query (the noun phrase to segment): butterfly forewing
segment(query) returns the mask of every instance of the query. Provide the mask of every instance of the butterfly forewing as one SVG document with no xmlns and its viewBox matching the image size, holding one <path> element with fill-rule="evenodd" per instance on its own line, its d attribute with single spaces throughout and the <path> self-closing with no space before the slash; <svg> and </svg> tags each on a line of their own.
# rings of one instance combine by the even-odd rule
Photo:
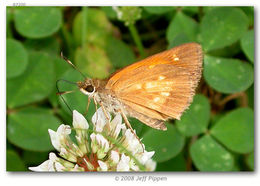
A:
<svg viewBox="0 0 260 186">
<path fill-rule="evenodd" d="M 201 75 L 202 63 L 202 51 L 200 45 L 193 43 L 185 44 L 155 55 L 133 64 L 125 68 L 111 76 L 105 88 L 112 90 L 118 99 L 133 111 L 140 115 L 138 119 L 150 126 L 156 128 L 164 128 L 163 123 L 160 121 L 170 118 L 180 119 L 180 117 L 183 112 L 189 105 L 192 100 L 195 90 L 194 90 L 197 85 Z"/>
<path fill-rule="evenodd" d="M 199 80 L 200 80 L 201 76 L 202 65 L 203 55 L 202 50 L 200 45 L 196 43 L 187 43 L 189 44 L 184 44 L 166 51 L 156 54 L 138 62 L 128 66 L 124 68 L 110 77 L 108 82 L 106 86 L 106 88 L 111 89 L 114 84 L 114 83 L 118 82 L 122 75 L 128 74 L 129 78 L 134 78 L 130 74 L 133 70 L 139 68 L 137 67 L 145 66 L 149 66 L 147 67 L 152 68 L 155 66 L 159 64 L 168 64 L 183 68 L 189 72 L 190 72 L 190 76 L 192 76 L 192 82 L 194 87 L 196 87 Z M 156 69 L 155 67 L 154 70 Z M 139 74 L 134 74 L 137 75 Z"/>
<path fill-rule="evenodd" d="M 139 81 L 134 82 L 136 83 L 121 84 L 121 86 L 117 85 L 115 88 L 118 98 L 124 102 L 124 100 L 140 105 L 144 106 L 148 108 L 164 114 L 170 117 L 178 119 L 183 111 L 191 101 L 193 95 L 192 86 L 192 81 L 187 71 L 180 67 L 176 67 L 168 64 L 164 64 L 156 66 L 157 70 L 153 73 L 153 69 L 148 68 L 147 70 L 147 66 L 139 67 L 144 73 L 151 74 L 139 79 Z"/>
</svg>

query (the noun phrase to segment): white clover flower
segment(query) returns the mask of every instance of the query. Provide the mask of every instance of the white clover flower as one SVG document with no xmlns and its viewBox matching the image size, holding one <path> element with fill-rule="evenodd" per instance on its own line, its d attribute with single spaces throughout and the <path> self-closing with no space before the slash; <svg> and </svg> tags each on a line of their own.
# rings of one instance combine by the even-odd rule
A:
<svg viewBox="0 0 260 186">
<path fill-rule="evenodd" d="M 116 12 L 118 20 L 123 21 L 126 26 L 128 26 L 135 23 L 135 22 L 141 18 L 141 14 L 142 10 L 140 7 L 126 6 L 121 7 L 115 6 L 112 7 L 115 12 Z"/>
<path fill-rule="evenodd" d="M 73 129 L 68 125 L 61 124 L 56 131 L 48 129 L 52 144 L 59 153 L 59 157 L 52 152 L 49 155 L 49 159 L 36 167 L 29 167 L 30 170 L 35 171 L 110 171 L 154 171 L 156 167 L 156 163 L 151 159 L 154 154 L 154 151 L 150 152 L 145 151 L 145 146 L 139 142 L 135 135 L 130 131 L 132 130 L 126 128 L 125 124 L 122 124 L 122 118 L 120 114 L 117 114 L 111 122 L 111 115 L 106 116 L 103 112 L 101 108 L 99 108 L 92 118 L 93 127 L 90 127 L 84 116 L 74 110 L 73 113 Z M 76 143 L 70 138 L 71 130 L 75 130 Z"/>
</svg>

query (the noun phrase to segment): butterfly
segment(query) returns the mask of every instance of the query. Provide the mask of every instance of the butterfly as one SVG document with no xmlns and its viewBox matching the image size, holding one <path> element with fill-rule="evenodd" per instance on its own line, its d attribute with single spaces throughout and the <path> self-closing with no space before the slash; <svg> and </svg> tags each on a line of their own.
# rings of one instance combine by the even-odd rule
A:
<svg viewBox="0 0 260 186">
<path fill-rule="evenodd" d="M 161 130 L 167 130 L 166 126 L 164 122 L 170 119 L 180 119 L 183 112 L 188 108 L 192 101 L 195 93 L 195 90 L 201 77 L 203 57 L 202 47 L 196 43 L 187 43 L 151 56 L 138 62 L 132 64 L 116 72 L 106 79 L 94 79 L 86 78 L 82 81 L 77 82 L 78 89 L 84 94 L 88 96 L 89 100 L 93 99 L 96 105 L 98 104 L 102 107 L 104 111 L 115 114 L 120 113 L 128 126 L 130 125 L 127 119 L 128 116 L 138 119 L 143 123 L 153 128 Z M 70 61 L 66 61 L 69 63 L 75 68 L 76 68 Z"/>
</svg>

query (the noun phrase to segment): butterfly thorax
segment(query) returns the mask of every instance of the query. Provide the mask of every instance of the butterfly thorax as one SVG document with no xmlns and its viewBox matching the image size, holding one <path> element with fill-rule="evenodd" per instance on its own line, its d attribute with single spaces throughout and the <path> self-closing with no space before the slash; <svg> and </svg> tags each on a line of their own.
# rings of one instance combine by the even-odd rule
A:
<svg viewBox="0 0 260 186">
<path fill-rule="evenodd" d="M 98 103 L 103 105 L 104 107 L 108 112 L 116 114 L 120 110 L 127 114 L 124 104 L 118 99 L 113 91 L 109 89 L 106 89 L 105 87 L 107 83 L 107 80 L 100 80 L 96 79 L 92 81 L 96 84 L 97 87 L 96 92 L 94 96 L 94 97 Z"/>
<path fill-rule="evenodd" d="M 104 106 L 104 107 L 108 112 L 116 114 L 120 110 L 127 114 L 125 107 L 116 97 L 113 91 L 109 89 L 106 89 L 105 87 L 107 83 L 107 80 L 94 79 L 90 79 L 88 78 L 83 81 L 81 81 L 77 83 L 80 91 L 84 94 L 95 100 L 98 104 Z"/>
</svg>

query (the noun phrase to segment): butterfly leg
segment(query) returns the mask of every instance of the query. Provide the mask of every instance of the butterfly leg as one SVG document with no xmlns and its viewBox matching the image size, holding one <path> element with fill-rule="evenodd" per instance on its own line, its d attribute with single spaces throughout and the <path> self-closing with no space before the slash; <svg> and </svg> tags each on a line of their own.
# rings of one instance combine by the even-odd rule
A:
<svg viewBox="0 0 260 186">
<path fill-rule="evenodd" d="M 87 115 L 88 110 L 91 102 L 91 98 L 89 97 L 88 96 L 88 101 L 86 109 L 84 115 Z"/>
<path fill-rule="evenodd" d="M 96 113 L 96 123 L 98 120 L 97 107 L 97 102 L 95 98 L 95 96 L 93 99 L 94 101 Z"/>
<path fill-rule="evenodd" d="M 99 103 L 102 109 L 102 110 L 105 115 L 106 119 L 110 122 L 109 116 L 108 116 L 107 112 L 102 103 Z"/>
<path fill-rule="evenodd" d="M 144 153 L 144 148 L 139 137 L 137 136 L 135 132 L 131 126 L 131 125 L 128 120 L 127 117 L 121 109 L 120 112 L 127 126 L 135 136 L 139 142 L 142 147 Z"/>
<path fill-rule="evenodd" d="M 110 129 L 110 119 L 108 115 L 107 111 L 101 102 L 98 104 L 100 105 L 105 116 L 109 124 L 108 126 L 107 124 L 109 131 Z M 95 104 L 98 102 L 94 99 L 94 100 L 96 103 Z"/>
</svg>

